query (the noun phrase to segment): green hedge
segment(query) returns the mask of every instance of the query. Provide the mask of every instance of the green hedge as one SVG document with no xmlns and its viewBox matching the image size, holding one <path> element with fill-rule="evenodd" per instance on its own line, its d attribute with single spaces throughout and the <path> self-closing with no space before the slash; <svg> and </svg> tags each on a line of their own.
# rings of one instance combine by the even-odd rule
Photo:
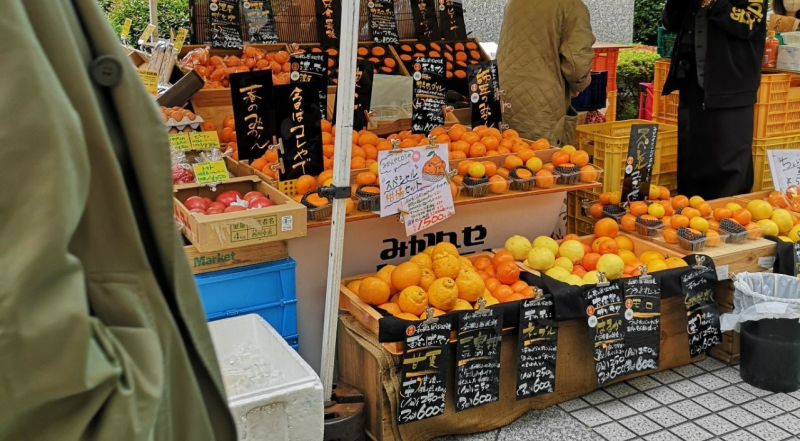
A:
<svg viewBox="0 0 800 441">
<path fill-rule="evenodd" d="M 634 119 L 638 117 L 639 95 L 639 84 L 653 82 L 655 62 L 661 58 L 653 47 L 639 46 L 633 48 L 620 51 L 617 70 L 617 84 L 618 88 L 617 105 L 617 120 Z"/>
<path fill-rule="evenodd" d="M 634 30 L 633 41 L 636 43 L 653 46 L 657 44 L 657 30 L 660 24 L 661 14 L 665 4 L 665 0 L 635 0 L 634 13 Z"/>
<path fill-rule="evenodd" d="M 149 23 L 149 0 L 98 0 L 99 4 L 107 14 L 110 23 L 118 35 L 126 18 L 130 18 L 133 22 L 128 40 L 128 44 L 134 44 Z M 159 36 L 163 38 L 170 36 L 170 29 L 176 32 L 180 28 L 190 29 L 188 0 L 158 0 L 158 28 Z"/>
</svg>

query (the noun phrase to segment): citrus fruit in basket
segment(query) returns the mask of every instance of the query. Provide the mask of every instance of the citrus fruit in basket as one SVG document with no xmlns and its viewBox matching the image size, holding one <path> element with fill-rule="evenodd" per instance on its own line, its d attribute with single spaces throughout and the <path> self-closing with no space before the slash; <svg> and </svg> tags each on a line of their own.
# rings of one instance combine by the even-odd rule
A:
<svg viewBox="0 0 800 441">
<path fill-rule="evenodd" d="M 762 219 L 755 223 L 765 231 L 764 235 L 776 236 L 780 234 L 780 231 L 778 226 L 773 220 L 769 219 Z"/>
<path fill-rule="evenodd" d="M 654 259 L 647 262 L 646 265 L 649 273 L 653 273 L 669 269 L 667 264 L 665 260 Z"/>
<path fill-rule="evenodd" d="M 436 277 L 432 269 L 426 268 L 421 269 L 421 277 L 419 285 L 422 288 L 427 291 L 436 279 Z"/>
<path fill-rule="evenodd" d="M 554 264 L 555 266 L 559 266 L 563 268 L 569 272 L 572 273 L 574 268 L 573 262 L 569 259 L 565 257 L 560 257 L 555 260 Z"/>
<path fill-rule="evenodd" d="M 398 266 L 394 270 L 391 275 L 392 286 L 399 291 L 401 291 L 410 286 L 418 286 L 420 282 L 422 274 L 421 268 L 416 264 L 412 262 L 407 262 Z"/>
<path fill-rule="evenodd" d="M 411 257 L 408 262 L 415 263 L 420 269 L 432 269 L 432 258 L 427 254 L 423 252 Z"/>
<path fill-rule="evenodd" d="M 475 271 L 465 270 L 461 270 L 455 280 L 457 298 L 461 298 L 470 302 L 475 302 L 479 297 L 483 295 L 486 289 L 484 281 Z M 453 298 L 446 309 L 451 309 L 456 299 Z M 437 286 L 435 282 L 434 287 Z"/>
<path fill-rule="evenodd" d="M 433 308 L 433 317 L 438 317 L 446 314 L 446 312 L 441 310 L 437 308 Z M 427 311 L 421 314 L 420 317 L 421 320 L 425 320 L 428 318 L 427 315 Z"/>
<path fill-rule="evenodd" d="M 673 269 L 677 268 L 688 267 L 688 265 L 683 259 L 676 257 L 671 257 L 666 260 L 666 264 L 668 268 L 669 269 Z"/>
<path fill-rule="evenodd" d="M 420 318 L 412 314 L 406 313 L 402 313 L 400 314 L 395 315 L 396 318 L 405 320 L 414 321 L 418 321 L 419 319 Z"/>
<path fill-rule="evenodd" d="M 458 250 L 456 246 L 449 242 L 442 242 L 434 246 L 431 257 L 435 260 L 445 254 L 448 254 L 454 257 L 460 257 Z"/>
<path fill-rule="evenodd" d="M 772 191 L 768 196 L 767 200 L 773 207 L 784 208 L 788 207 L 788 201 L 786 195 L 778 191 Z"/>
<path fill-rule="evenodd" d="M 392 294 L 396 293 L 397 291 L 392 285 L 391 279 L 391 275 L 394 270 L 397 267 L 393 265 L 387 265 L 379 270 L 376 274 L 375 277 L 380 279 L 384 281 L 390 288 Z"/>
<path fill-rule="evenodd" d="M 656 203 L 652 203 L 648 208 L 648 214 L 655 217 L 655 218 L 660 219 L 664 217 L 666 213 L 665 208 L 661 205 Z"/>
<path fill-rule="evenodd" d="M 771 205 L 767 202 L 763 200 L 754 200 L 749 202 L 747 206 L 747 210 L 751 212 L 753 220 L 757 221 L 771 218 L 773 213 L 773 209 Z"/>
<path fill-rule="evenodd" d="M 599 283 L 598 272 L 594 270 L 587 272 L 583 277 L 583 281 L 587 284 L 595 284 Z"/>
<path fill-rule="evenodd" d="M 775 209 L 772 214 L 771 219 L 776 225 L 779 231 L 779 233 L 784 234 L 791 230 L 794 224 L 791 214 L 787 210 L 781 209 Z M 777 235 L 776 233 L 771 235 Z"/>
<path fill-rule="evenodd" d="M 746 209 L 739 209 L 733 212 L 733 219 L 737 222 L 742 225 L 747 225 L 752 219 L 752 215 L 750 211 Z"/>
<path fill-rule="evenodd" d="M 520 261 L 525 259 L 530 251 L 532 246 L 529 240 L 523 236 L 515 235 L 506 240 L 504 247 L 514 258 L 515 260 Z"/>
<path fill-rule="evenodd" d="M 678 242 L 678 234 L 676 229 L 672 228 L 666 228 L 663 232 L 663 237 L 665 242 L 669 244 L 677 244 Z"/>
<path fill-rule="evenodd" d="M 651 184 L 650 187 L 648 196 L 650 200 L 657 200 L 660 198 L 661 192 L 658 186 L 654 185 Z"/>
<path fill-rule="evenodd" d="M 532 244 L 533 247 L 542 247 L 550 250 L 554 255 L 558 253 L 559 247 L 558 243 L 550 237 L 546 236 L 540 236 L 535 238 Z"/>
<path fill-rule="evenodd" d="M 580 263 L 583 258 L 585 254 L 585 250 L 583 245 L 581 242 L 574 240 L 569 240 L 562 243 L 559 248 L 559 255 L 568 259 L 574 264 Z"/>
<path fill-rule="evenodd" d="M 377 277 L 368 277 L 363 279 L 359 288 L 359 297 L 366 303 L 377 306 L 386 303 L 389 301 L 390 293 L 390 286 L 383 280 Z"/>
<path fill-rule="evenodd" d="M 701 217 L 695 217 L 690 220 L 690 228 L 697 230 L 704 233 L 709 230 L 709 223 L 705 218 Z"/>
<path fill-rule="evenodd" d="M 505 262 L 496 267 L 496 276 L 499 281 L 503 284 L 509 285 L 519 280 L 520 275 L 520 271 L 518 266 L 513 262 Z"/>
<path fill-rule="evenodd" d="M 455 279 L 458 275 L 461 268 L 461 263 L 458 258 L 446 253 L 445 253 L 433 260 L 433 271 L 437 278 L 447 277 Z"/>
<path fill-rule="evenodd" d="M 667 187 L 661 186 L 659 186 L 660 192 L 660 199 L 664 201 L 670 200 L 669 199 L 671 195 L 670 191 Z"/>
<path fill-rule="evenodd" d="M 501 302 L 496 298 L 492 297 L 484 298 L 485 302 L 485 307 L 487 307 L 499 304 Z M 479 309 L 479 304 L 476 302 L 474 309 L 477 310 Z"/>
<path fill-rule="evenodd" d="M 554 253 L 550 249 L 543 247 L 533 247 L 529 253 L 527 259 L 527 266 L 538 271 L 544 271 L 548 270 L 554 266 L 556 261 Z"/>
<path fill-rule="evenodd" d="M 497 252 L 492 260 L 495 269 L 501 265 L 502 263 L 509 262 L 513 263 L 515 260 L 512 254 L 506 250 L 501 250 Z"/>
<path fill-rule="evenodd" d="M 484 177 L 486 174 L 486 167 L 482 163 L 478 162 L 474 162 L 468 166 L 468 173 L 470 177 L 475 178 L 475 179 Z"/>
<path fill-rule="evenodd" d="M 605 273 L 607 280 L 616 280 L 622 277 L 624 268 L 624 263 L 621 257 L 613 254 L 608 254 L 601 256 L 597 263 L 597 271 Z"/>
<path fill-rule="evenodd" d="M 733 214 L 730 209 L 724 208 L 715 208 L 712 213 L 713 217 L 716 221 L 720 221 L 723 219 L 732 218 Z"/>
<path fill-rule="evenodd" d="M 696 209 L 703 203 L 706 201 L 701 197 L 699 196 L 694 196 L 689 199 L 689 206 Z"/>
<path fill-rule="evenodd" d="M 534 150 L 545 150 L 550 148 L 550 144 L 548 140 L 541 138 L 532 143 L 531 146 Z"/>
<path fill-rule="evenodd" d="M 689 199 L 685 196 L 681 195 L 677 195 L 672 199 L 672 203 L 673 209 L 677 210 L 679 208 L 684 208 L 689 206 Z"/>
<path fill-rule="evenodd" d="M 346 285 L 346 287 L 356 294 L 359 294 L 359 290 L 361 282 L 361 280 L 355 280 Z"/>
<path fill-rule="evenodd" d="M 509 184 L 507 180 L 503 177 L 499 175 L 496 175 L 489 178 L 489 189 L 492 194 L 502 194 L 506 193 L 509 189 Z"/>
<path fill-rule="evenodd" d="M 620 221 L 622 230 L 630 232 L 635 231 L 636 217 L 630 214 L 625 214 Z"/>
<path fill-rule="evenodd" d="M 547 276 L 559 281 L 564 282 L 571 274 L 563 268 L 559 267 L 554 267 L 544 272 Z"/>
<path fill-rule="evenodd" d="M 634 246 L 633 243 L 630 238 L 629 238 L 625 236 L 617 236 L 614 240 L 617 244 L 620 250 L 624 250 L 633 251 Z"/>
<path fill-rule="evenodd" d="M 418 286 L 410 286 L 401 291 L 399 299 L 399 305 L 402 311 L 410 314 L 419 315 L 423 313 L 429 302 L 427 293 Z"/>
<path fill-rule="evenodd" d="M 633 265 L 637 260 L 635 254 L 631 251 L 623 249 L 621 249 L 618 254 L 623 260 L 625 264 L 628 264 Z M 598 258 L 600 257 L 599 255 Z"/>
<path fill-rule="evenodd" d="M 639 261 L 641 262 L 645 262 L 645 263 L 651 260 L 665 260 L 665 256 L 660 253 L 655 251 L 646 251 L 639 256 Z"/>
<path fill-rule="evenodd" d="M 613 219 L 609 218 L 605 218 L 597 221 L 594 227 L 594 232 L 597 237 L 605 237 L 614 238 L 618 236 L 619 230 L 619 225 Z"/>
<path fill-rule="evenodd" d="M 385 303 L 383 304 L 378 306 L 378 309 L 379 308 L 394 316 L 402 313 L 402 311 L 398 305 L 394 303 Z"/>
<path fill-rule="evenodd" d="M 589 253 L 584 256 L 581 262 L 582 267 L 590 272 L 596 270 L 597 263 L 602 256 L 598 253 Z"/>
<path fill-rule="evenodd" d="M 471 303 L 465 300 L 461 299 L 457 299 L 454 306 L 451 310 L 452 311 L 469 310 L 473 310 L 473 307 Z"/>
<path fill-rule="evenodd" d="M 599 254 L 603 255 L 608 254 L 618 254 L 619 248 L 616 242 L 612 239 L 608 239 L 608 240 L 601 242 L 598 247 Z"/>
</svg>

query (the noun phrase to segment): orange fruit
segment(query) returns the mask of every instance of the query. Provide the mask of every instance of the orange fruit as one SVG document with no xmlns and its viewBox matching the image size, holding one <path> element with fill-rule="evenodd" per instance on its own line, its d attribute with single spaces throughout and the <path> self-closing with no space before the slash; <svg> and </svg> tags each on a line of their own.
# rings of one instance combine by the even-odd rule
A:
<svg viewBox="0 0 800 441">
<path fill-rule="evenodd" d="M 733 219 L 742 225 L 747 226 L 751 222 L 752 218 L 752 214 L 746 209 L 738 209 L 733 214 Z"/>
<path fill-rule="evenodd" d="M 514 257 L 508 250 L 502 250 L 497 252 L 492 260 L 493 264 L 496 270 L 502 263 L 510 262 L 514 264 L 515 260 Z"/>
<path fill-rule="evenodd" d="M 463 154 L 468 154 L 470 149 L 470 144 L 464 141 L 457 141 L 453 143 L 452 143 L 450 147 L 451 152 L 452 151 L 457 151 L 465 153 Z"/>
<path fill-rule="evenodd" d="M 326 170 L 321 173 L 320 174 L 317 179 L 317 185 L 322 186 L 328 179 L 332 179 L 333 175 L 333 171 L 331 170 Z"/>
<path fill-rule="evenodd" d="M 298 178 L 295 187 L 298 194 L 304 194 L 309 191 L 313 190 L 317 187 L 317 183 L 315 179 L 311 176 L 307 175 L 303 175 Z"/>
<path fill-rule="evenodd" d="M 711 230 L 716 231 L 718 232 L 720 228 L 720 222 L 717 221 L 712 219 L 708 221 L 710 231 Z"/>
<path fill-rule="evenodd" d="M 391 274 L 391 281 L 392 285 L 396 290 L 401 291 L 411 286 L 418 286 L 422 277 L 422 271 L 418 264 L 411 262 L 405 262 L 394 269 Z"/>
<path fill-rule="evenodd" d="M 351 170 L 362 169 L 367 167 L 366 164 L 366 160 L 362 157 L 356 156 L 358 157 L 353 157 L 351 161 Z"/>
<path fill-rule="evenodd" d="M 486 280 L 485 281 L 485 285 L 487 290 L 493 295 L 497 289 L 501 284 L 496 278 L 490 278 Z"/>
<path fill-rule="evenodd" d="M 628 232 L 635 231 L 635 229 L 636 217 L 630 214 L 627 214 L 622 217 L 621 222 L 621 228 L 625 231 L 630 231 Z"/>
<path fill-rule="evenodd" d="M 617 236 L 614 240 L 618 246 L 620 251 L 621 250 L 633 251 L 634 247 L 634 245 L 632 241 L 626 236 Z"/>
<path fill-rule="evenodd" d="M 363 134 L 358 137 L 358 144 L 361 146 L 368 144 L 373 145 L 373 146 L 377 144 L 379 140 L 376 134 L 369 132 Z"/>
<path fill-rule="evenodd" d="M 509 183 L 506 179 L 498 175 L 496 175 L 489 178 L 489 189 L 491 193 L 496 194 L 503 194 L 507 192 L 509 188 Z"/>
<path fill-rule="evenodd" d="M 763 231 L 761 227 L 757 224 L 753 222 L 751 222 L 743 226 L 748 230 L 748 239 L 753 240 L 759 239 L 763 235 Z"/>
<path fill-rule="evenodd" d="M 672 200 L 672 204 L 673 208 L 677 210 L 678 208 L 687 207 L 689 206 L 689 200 L 686 196 L 678 195 L 679 196 L 675 196 Z"/>
<path fill-rule="evenodd" d="M 490 136 L 486 136 L 482 138 L 480 142 L 485 146 L 487 150 L 497 150 L 499 147 L 499 141 L 497 138 Z"/>
<path fill-rule="evenodd" d="M 465 133 L 467 133 L 467 129 L 463 126 L 461 125 L 457 125 L 452 127 L 448 133 L 449 136 L 452 141 L 460 141 Z"/>
<path fill-rule="evenodd" d="M 475 158 L 482 157 L 486 156 L 487 150 L 486 146 L 480 142 L 476 142 L 471 145 L 469 152 L 469 157 Z"/>
<path fill-rule="evenodd" d="M 711 247 L 716 247 L 720 245 L 721 239 L 719 233 L 715 231 L 709 229 L 705 234 L 706 234 L 706 246 Z"/>
<path fill-rule="evenodd" d="M 670 197 L 670 190 L 667 188 L 663 186 L 659 186 L 660 194 L 660 199 L 665 201 L 669 199 Z"/>
<path fill-rule="evenodd" d="M 582 260 L 581 265 L 588 271 L 592 271 L 596 270 L 597 263 L 602 256 L 601 254 L 592 252 L 592 253 L 585 254 Z"/>
<path fill-rule="evenodd" d="M 329 121 L 325 120 L 321 120 L 321 128 L 323 132 L 331 133 L 332 131 L 332 125 Z"/>
<path fill-rule="evenodd" d="M 494 298 L 501 302 L 505 302 L 508 298 L 515 294 L 515 293 L 511 287 L 505 284 L 499 286 L 493 294 Z"/>
<path fill-rule="evenodd" d="M 375 160 L 377 159 L 378 151 L 374 146 L 367 144 L 362 147 L 362 148 L 365 154 L 365 159 L 370 160 Z"/>
<path fill-rule="evenodd" d="M 575 240 L 580 242 L 581 240 L 580 236 L 579 236 L 575 234 L 567 234 L 567 235 L 563 237 L 562 241 L 564 241 Z"/>
<path fill-rule="evenodd" d="M 537 140 L 533 143 L 532 142 L 531 147 L 535 150 L 543 150 L 548 149 L 550 148 L 550 144 L 548 140 L 542 138 Z"/>
<path fill-rule="evenodd" d="M 509 138 L 519 138 L 519 134 L 516 130 L 512 129 L 507 129 L 502 133 L 502 137 L 506 139 Z"/>
<path fill-rule="evenodd" d="M 648 206 L 645 202 L 641 201 L 635 201 L 630 204 L 629 210 L 632 215 L 637 216 L 642 215 L 648 213 Z"/>
<path fill-rule="evenodd" d="M 523 163 L 527 163 L 530 159 L 536 156 L 535 151 L 531 149 L 525 148 L 527 149 L 523 149 L 516 153 L 516 154 Z"/>
<path fill-rule="evenodd" d="M 403 312 L 415 315 L 419 315 L 424 312 L 429 303 L 427 293 L 418 286 L 409 286 L 400 293 L 399 302 L 399 306 L 403 311 Z"/>
<path fill-rule="evenodd" d="M 677 230 L 673 228 L 666 228 L 663 232 L 663 237 L 665 242 L 669 244 L 674 244 L 678 243 L 678 237 Z"/>
<path fill-rule="evenodd" d="M 485 175 L 490 178 L 497 174 L 497 166 L 494 162 L 490 161 L 481 161 L 485 168 Z"/>
<path fill-rule="evenodd" d="M 467 154 L 461 151 L 453 151 L 449 153 L 448 158 L 451 160 L 458 160 L 467 158 Z"/>
<path fill-rule="evenodd" d="M 618 236 L 619 230 L 619 226 L 613 219 L 609 218 L 600 219 L 595 225 L 594 230 L 596 236 L 601 237 L 607 237 L 614 238 Z"/>
<path fill-rule="evenodd" d="M 497 175 L 501 176 L 507 179 L 509 178 L 510 171 L 504 167 L 501 167 L 497 169 Z"/>
<path fill-rule="evenodd" d="M 589 161 L 589 156 L 587 152 L 580 150 L 570 155 L 570 162 L 579 166 L 579 167 L 583 167 L 587 165 Z"/>
<path fill-rule="evenodd" d="M 364 172 L 357 174 L 356 181 L 358 185 L 368 185 L 373 184 L 377 181 L 378 177 L 373 172 L 369 171 L 368 172 Z"/>
<path fill-rule="evenodd" d="M 580 182 L 594 182 L 598 181 L 599 177 L 599 173 L 592 165 L 587 165 L 580 168 Z"/>
<path fill-rule="evenodd" d="M 513 283 L 511 286 L 512 290 L 516 293 L 519 293 L 529 286 L 526 282 L 519 280 L 518 281 Z"/>
<path fill-rule="evenodd" d="M 437 137 L 438 136 L 447 134 L 447 132 L 445 128 L 441 126 L 440 126 L 431 130 L 429 134 L 431 136 Z"/>
<path fill-rule="evenodd" d="M 555 178 L 552 171 L 547 169 L 548 168 L 543 168 L 536 173 L 536 186 L 543 188 L 552 188 L 555 184 Z"/>
<path fill-rule="evenodd" d="M 497 278 L 501 283 L 510 285 L 519 280 L 520 272 L 518 267 L 515 262 L 504 262 L 496 267 Z"/>
<path fill-rule="evenodd" d="M 473 262 L 473 266 L 474 266 L 476 270 L 482 271 L 486 269 L 487 267 L 492 266 L 492 262 L 489 258 L 485 257 L 480 257 L 482 258 L 477 259 Z"/>
<path fill-rule="evenodd" d="M 672 216 L 671 215 L 670 224 L 671 227 L 676 230 L 682 227 L 688 227 L 690 222 L 689 218 L 683 215 L 676 215 Z"/>
<path fill-rule="evenodd" d="M 477 134 L 473 132 L 468 132 L 463 134 L 460 140 L 465 142 L 471 145 L 477 142 L 481 139 L 480 135 Z"/>
<path fill-rule="evenodd" d="M 713 216 L 716 221 L 721 221 L 722 219 L 731 218 L 733 215 L 732 211 L 726 208 L 717 208 L 713 210 Z"/>
<path fill-rule="evenodd" d="M 681 214 L 686 217 L 690 219 L 692 219 L 696 217 L 702 217 L 701 212 L 698 210 L 693 208 L 687 207 L 682 210 Z"/>
<path fill-rule="evenodd" d="M 504 167 L 510 170 L 514 168 L 515 167 L 521 166 L 525 163 L 521 160 L 521 158 L 515 155 L 511 155 L 511 156 L 506 157 L 504 161 Z"/>
<path fill-rule="evenodd" d="M 591 248 L 592 252 L 600 254 L 600 246 L 603 242 L 608 241 L 613 239 L 606 237 L 597 237 L 593 242 L 591 246 Z"/>
<path fill-rule="evenodd" d="M 700 213 L 702 217 L 708 217 L 712 215 L 712 210 L 711 206 L 707 203 L 703 203 L 699 205 L 697 209 Z"/>
<path fill-rule="evenodd" d="M 788 202 L 786 196 L 782 193 L 778 191 L 772 191 L 768 196 L 767 201 L 774 207 L 785 208 L 788 206 Z"/>
<path fill-rule="evenodd" d="M 599 219 L 603 217 L 603 206 L 602 204 L 598 202 L 591 205 L 587 210 L 587 214 L 592 217 Z"/>
<path fill-rule="evenodd" d="M 557 151 L 559 152 L 554 153 L 551 159 L 551 162 L 556 166 L 562 165 L 566 164 L 570 162 L 570 155 L 562 151 Z"/>
<path fill-rule="evenodd" d="M 462 176 L 466 176 L 469 166 L 475 162 L 476 161 L 467 160 L 463 160 L 465 161 L 460 161 L 457 165 L 457 169 L 458 175 Z"/>
<path fill-rule="evenodd" d="M 513 144 L 510 150 L 514 153 L 518 153 L 519 151 L 527 149 L 531 149 L 529 145 L 523 141 L 522 140 L 518 140 L 513 143 Z"/>
<path fill-rule="evenodd" d="M 390 287 L 385 281 L 375 277 L 367 277 L 360 282 L 358 294 L 360 299 L 366 303 L 377 306 L 388 302 L 390 294 Z"/>
</svg>

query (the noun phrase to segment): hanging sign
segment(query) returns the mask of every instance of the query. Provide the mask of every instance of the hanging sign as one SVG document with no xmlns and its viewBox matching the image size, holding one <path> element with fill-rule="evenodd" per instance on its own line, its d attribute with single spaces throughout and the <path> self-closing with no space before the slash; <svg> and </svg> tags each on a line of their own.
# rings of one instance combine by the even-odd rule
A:
<svg viewBox="0 0 800 441">
<path fill-rule="evenodd" d="M 626 349 L 627 369 L 625 373 L 629 374 L 658 369 L 660 346 L 660 330 L 661 314 L 660 309 L 661 291 L 660 286 L 652 276 L 645 276 L 629 279 L 624 283 L 624 340 Z"/>
<path fill-rule="evenodd" d="M 147 42 L 151 37 L 155 29 L 155 25 L 152 24 L 148 24 L 146 28 L 140 37 L 137 44 L 141 45 Z"/>
<path fill-rule="evenodd" d="M 284 170 L 280 174 L 281 180 L 294 180 L 303 175 L 309 175 L 316 176 L 324 170 L 321 123 L 321 111 L 319 107 L 319 89 L 327 87 L 318 82 L 283 85 L 274 87 L 274 99 L 277 133 L 283 144 L 283 152 L 278 154 Z"/>
<path fill-rule="evenodd" d="M 459 317 L 455 386 L 456 411 L 458 412 L 489 403 L 498 401 L 499 397 L 500 371 L 500 362 L 503 318 L 501 309 L 490 309 L 480 308 L 476 311 L 465 313 Z"/>
<path fill-rule="evenodd" d="M 170 134 L 168 137 L 171 150 L 182 151 L 180 150 L 186 151 L 191 150 L 191 144 L 189 136 L 187 133 L 178 133 L 174 134 Z"/>
<path fill-rule="evenodd" d="M 296 53 L 291 55 L 290 60 L 291 71 L 290 76 L 291 83 L 319 83 L 318 89 L 319 93 L 319 104 L 322 119 L 327 119 L 327 95 L 328 73 L 328 53 Z"/>
<path fill-rule="evenodd" d="M 220 142 L 216 131 L 198 132 L 197 131 L 189 133 L 190 141 L 192 146 L 192 150 L 205 151 L 205 150 L 220 149 Z"/>
<path fill-rule="evenodd" d="M 796 185 L 800 185 L 800 150 L 767 150 L 767 154 L 773 182 L 775 190 L 785 193 L 790 186 Z"/>
<path fill-rule="evenodd" d="M 328 47 L 339 48 L 339 39 L 341 23 L 341 0 L 315 0 L 315 6 L 317 17 L 317 28 L 318 40 L 324 48 Z"/>
<path fill-rule="evenodd" d="M 373 41 L 380 44 L 391 44 L 398 43 L 399 39 L 398 29 L 395 14 L 394 0 L 370 0 L 367 5 L 368 6 L 370 27 Z"/>
<path fill-rule="evenodd" d="M 423 321 L 415 325 L 411 325 L 406 329 L 405 350 L 402 358 L 400 382 L 399 387 L 400 399 L 398 405 L 398 423 L 403 424 L 422 420 L 444 414 L 445 409 L 447 380 L 449 362 L 449 347 L 452 322 L 437 322 L 430 323 Z"/>
<path fill-rule="evenodd" d="M 500 93 L 498 67 L 496 61 L 489 61 L 473 65 L 468 66 L 467 71 L 469 84 L 472 127 L 482 126 L 493 127 L 502 130 L 503 121 L 502 114 L 502 103 L 500 99 Z"/>
<path fill-rule="evenodd" d="M 419 41 L 424 43 L 441 40 L 441 32 L 438 25 L 435 0 L 411 0 L 411 7 L 416 36 Z"/>
<path fill-rule="evenodd" d="M 254 160 L 262 157 L 266 152 L 268 147 L 276 142 L 275 117 L 273 105 L 272 73 L 268 70 L 250 72 L 230 74 L 229 80 L 236 131 L 236 136 L 239 155 L 240 160 Z"/>
<path fill-rule="evenodd" d="M 188 34 L 188 30 L 184 28 L 180 28 L 177 34 L 173 48 L 173 52 L 177 55 L 181 50 L 186 38 Z"/>
<path fill-rule="evenodd" d="M 463 4 L 462 0 L 438 0 L 439 4 L 439 13 L 443 37 L 446 40 L 457 40 L 461 41 L 467 39 L 466 27 L 464 17 Z"/>
<path fill-rule="evenodd" d="M 279 40 L 276 29 L 276 24 L 271 0 L 245 0 L 242 4 L 244 20 L 246 25 L 249 42 L 258 44 L 267 43 L 277 43 Z"/>
<path fill-rule="evenodd" d="M 715 271 L 706 266 L 696 265 L 692 271 L 682 276 L 681 280 L 685 303 L 690 353 L 691 357 L 699 356 L 712 347 L 721 343 L 721 328 L 718 308 L 715 293 L 717 279 Z M 698 259 L 704 259 L 700 255 Z"/>
<path fill-rule="evenodd" d="M 445 84 L 445 62 L 443 58 L 420 58 L 414 60 L 412 77 L 414 81 L 413 86 L 412 133 L 417 134 L 421 133 L 426 134 L 435 128 L 444 126 L 445 122 L 444 110 L 446 89 Z"/>
<path fill-rule="evenodd" d="M 625 163 L 625 171 L 621 199 L 623 203 L 627 201 L 643 201 L 648 197 L 655 158 L 655 151 L 658 132 L 658 124 L 635 124 L 631 128 L 627 159 Z"/>
<path fill-rule="evenodd" d="M 555 392 L 555 384 L 558 324 L 554 319 L 554 302 L 551 295 L 537 299 L 524 300 L 521 304 L 518 331 L 517 376 L 516 396 L 518 400 Z"/>
<path fill-rule="evenodd" d="M 419 232 L 444 221 L 454 215 L 455 211 L 449 182 L 445 179 L 441 179 L 428 187 L 425 191 L 414 194 L 405 200 L 402 204 L 401 210 L 403 214 L 402 218 L 407 236 L 411 236 Z"/>
<path fill-rule="evenodd" d="M 216 160 L 218 161 L 203 162 L 192 166 L 196 179 L 197 184 L 209 184 L 227 181 L 230 178 L 224 160 Z"/>
<path fill-rule="evenodd" d="M 210 25 L 208 43 L 212 48 L 230 48 L 241 49 L 243 46 L 243 41 L 241 21 L 241 12 L 239 8 L 239 1 L 235 0 L 209 0 L 209 7 Z"/>
<path fill-rule="evenodd" d="M 410 198 L 418 194 L 430 191 L 437 187 L 437 193 L 443 191 L 438 188 L 444 184 L 446 191 L 441 196 L 443 205 L 447 208 L 453 208 L 452 195 L 446 180 L 446 176 L 449 170 L 448 151 L 448 144 L 440 144 L 433 147 L 420 147 L 391 150 L 383 150 L 378 153 L 379 183 L 381 196 L 381 217 L 394 215 L 408 207 Z"/>
<path fill-rule="evenodd" d="M 130 30 L 132 25 L 132 21 L 130 18 L 126 18 L 123 24 L 120 35 L 124 41 L 125 40 L 126 40 L 130 33 Z"/>
<path fill-rule="evenodd" d="M 588 290 L 585 300 L 590 339 L 592 343 L 596 374 L 599 386 L 626 374 L 626 355 L 624 339 L 624 329 L 622 311 L 623 302 L 622 292 L 619 282 L 615 281 L 608 284 L 602 284 Z"/>
<path fill-rule="evenodd" d="M 158 96 L 158 73 L 154 71 L 143 69 L 138 69 L 137 71 L 142 80 L 144 84 L 146 89 L 151 96 Z"/>
</svg>

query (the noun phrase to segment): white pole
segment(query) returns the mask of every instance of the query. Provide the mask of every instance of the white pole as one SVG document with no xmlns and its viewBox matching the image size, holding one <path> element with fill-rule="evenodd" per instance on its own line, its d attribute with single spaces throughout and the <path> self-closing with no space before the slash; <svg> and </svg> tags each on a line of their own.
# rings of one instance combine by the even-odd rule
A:
<svg viewBox="0 0 800 441">
<path fill-rule="evenodd" d="M 339 63 L 339 71 L 337 93 L 335 145 L 333 185 L 337 187 L 350 187 L 350 174 L 354 100 L 356 80 L 356 56 L 358 45 L 358 29 L 360 0 L 343 0 L 342 5 L 342 14 L 340 34 Z M 342 265 L 346 201 L 342 199 L 335 199 L 333 205 L 327 285 L 327 293 L 323 331 L 322 364 L 322 378 L 326 400 L 331 399 L 336 346 L 337 327 L 339 307 L 339 289 Z"/>
<path fill-rule="evenodd" d="M 151 42 L 157 41 L 158 37 L 158 19 L 157 0 L 149 0 L 149 11 L 150 23 L 154 25 L 155 28 L 151 36 Z"/>
</svg>

